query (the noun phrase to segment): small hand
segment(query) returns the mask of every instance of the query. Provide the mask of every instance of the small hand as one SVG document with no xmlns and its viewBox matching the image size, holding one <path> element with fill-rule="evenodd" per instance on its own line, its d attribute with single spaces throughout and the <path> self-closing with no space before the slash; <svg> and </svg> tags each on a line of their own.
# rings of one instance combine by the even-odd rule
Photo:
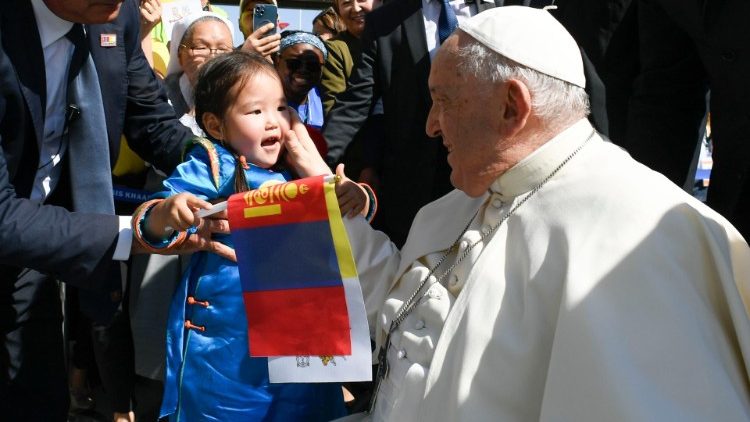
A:
<svg viewBox="0 0 750 422">
<path fill-rule="evenodd" d="M 143 37 L 150 32 L 156 24 L 161 21 L 162 9 L 162 5 L 160 0 L 142 0 L 140 8 L 141 22 L 141 33 Z"/>
<path fill-rule="evenodd" d="M 157 204 L 152 208 L 146 222 L 146 230 L 149 236 L 155 238 L 164 237 L 164 232 L 170 228 L 179 231 L 184 231 L 193 226 L 200 224 L 200 218 L 195 215 L 195 212 L 200 209 L 208 209 L 212 207 L 210 203 L 199 198 L 189 193 L 184 192 L 172 196 Z"/>
<path fill-rule="evenodd" d="M 284 144 L 287 152 L 286 157 L 286 162 L 295 172 L 300 177 L 306 177 L 331 174 L 330 170 L 321 156 L 309 135 L 304 125 L 300 121 L 295 112 L 290 113 L 292 118 L 291 125 L 291 130 L 284 134 Z"/>
<path fill-rule="evenodd" d="M 358 215 L 366 215 L 369 205 L 369 197 L 364 188 L 347 177 L 344 173 L 344 164 L 339 164 L 336 169 L 336 174 L 339 178 L 339 182 L 337 182 L 335 190 L 337 195 L 340 210 L 342 215 L 352 218 Z"/>
<path fill-rule="evenodd" d="M 247 37 L 241 48 L 244 51 L 258 53 L 265 57 L 270 59 L 271 54 L 276 53 L 279 49 L 281 36 L 278 34 L 273 34 L 265 36 L 265 34 L 274 29 L 274 24 L 268 22 L 267 24 L 259 28 Z"/>
</svg>

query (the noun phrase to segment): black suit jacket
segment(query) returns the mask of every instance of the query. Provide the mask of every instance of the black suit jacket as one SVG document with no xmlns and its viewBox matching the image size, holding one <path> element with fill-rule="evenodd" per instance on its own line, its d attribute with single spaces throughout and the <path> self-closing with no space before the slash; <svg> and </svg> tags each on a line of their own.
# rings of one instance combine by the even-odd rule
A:
<svg viewBox="0 0 750 422">
<path fill-rule="evenodd" d="M 368 118 L 373 98 L 382 98 L 384 111 L 384 138 L 381 144 L 383 158 L 380 164 L 381 188 L 379 195 L 382 207 L 384 229 L 398 245 L 403 243 L 416 213 L 422 206 L 446 193 L 451 189 L 445 149 L 440 139 L 430 138 L 425 134 L 425 124 L 431 105 L 427 82 L 431 64 L 426 45 L 426 38 L 420 0 L 394 0 L 367 14 L 365 31 L 362 37 L 363 47 L 361 58 L 353 70 L 347 90 L 338 96 L 334 106 L 329 114 L 324 133 L 329 146 L 327 161 L 333 165 L 341 159 L 347 146 Z M 503 5 L 503 0 L 487 2 L 476 0 L 480 10 Z"/>
<path fill-rule="evenodd" d="M 750 2 L 743 0 L 639 0 L 637 6 L 639 31 L 641 71 L 635 83 L 628 116 L 629 121 L 625 146 L 636 159 L 664 174 L 678 185 L 684 185 L 699 138 L 706 109 L 706 93 L 710 88 L 711 127 L 714 146 L 712 171 L 707 204 L 728 218 L 746 238 L 750 238 L 750 53 L 750 30 L 747 24 Z"/>
<path fill-rule="evenodd" d="M 72 213 L 63 207 L 35 204 L 28 200 L 39 160 L 38 142 L 43 131 L 46 97 L 46 86 L 42 48 L 31 4 L 28 0 L 4 0 L 0 5 L 0 263 L 0 282 L 12 281 L 24 266 L 48 273 L 61 280 L 83 286 L 87 286 L 108 276 L 118 232 L 118 220 L 115 216 Z M 97 68 L 105 110 L 110 156 L 106 157 L 112 165 L 118 157 L 120 135 L 124 133 L 132 149 L 144 159 L 169 172 L 179 163 L 182 146 L 191 134 L 176 118 L 140 47 L 138 1 L 128 0 L 123 3 L 119 19 L 109 24 L 87 26 L 93 59 Z M 71 201 L 66 192 L 66 180 L 62 180 L 52 196 L 63 206 Z M 117 35 L 117 46 L 109 48 L 99 46 L 102 33 Z M 76 172 L 75 167 L 63 171 Z"/>
</svg>

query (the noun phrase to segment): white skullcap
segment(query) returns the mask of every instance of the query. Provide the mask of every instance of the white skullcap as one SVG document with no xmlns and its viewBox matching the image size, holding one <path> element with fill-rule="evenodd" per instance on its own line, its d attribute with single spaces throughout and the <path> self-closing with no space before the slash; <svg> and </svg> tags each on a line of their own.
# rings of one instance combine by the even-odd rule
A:
<svg viewBox="0 0 750 422">
<path fill-rule="evenodd" d="M 196 21 L 201 18 L 211 16 L 225 23 L 233 39 L 234 36 L 234 30 L 232 25 L 228 20 L 213 12 L 205 11 L 202 11 L 190 14 L 182 18 L 173 25 L 170 41 L 170 58 L 166 76 L 168 76 L 175 73 L 182 72 L 181 64 L 179 63 L 178 50 L 184 36 L 188 28 Z M 232 47 L 231 43 L 228 47 Z"/>
<path fill-rule="evenodd" d="M 459 28 L 485 46 L 511 60 L 542 73 L 584 88 L 585 80 L 581 55 L 578 45 L 565 28 L 547 11 L 523 6 L 506 6 L 493 8 L 480 13 L 469 19 L 459 23 Z"/>
</svg>

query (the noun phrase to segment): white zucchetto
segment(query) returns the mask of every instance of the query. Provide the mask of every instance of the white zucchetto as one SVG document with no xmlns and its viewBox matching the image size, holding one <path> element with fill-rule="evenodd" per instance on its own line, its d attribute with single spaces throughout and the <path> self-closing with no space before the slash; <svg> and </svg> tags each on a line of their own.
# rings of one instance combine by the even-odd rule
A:
<svg viewBox="0 0 750 422">
<path fill-rule="evenodd" d="M 459 24 L 460 29 L 488 48 L 518 63 L 545 74 L 581 87 L 585 87 L 585 78 L 580 50 L 576 42 L 564 27 L 548 11 L 522 6 L 507 6 L 489 9 Z"/>
</svg>

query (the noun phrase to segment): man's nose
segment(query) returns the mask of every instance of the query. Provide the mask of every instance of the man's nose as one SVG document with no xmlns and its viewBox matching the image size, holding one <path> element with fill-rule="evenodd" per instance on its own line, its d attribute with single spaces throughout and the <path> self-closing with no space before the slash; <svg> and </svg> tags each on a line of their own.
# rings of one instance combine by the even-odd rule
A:
<svg viewBox="0 0 750 422">
<path fill-rule="evenodd" d="M 425 130 L 427 135 L 430 137 L 437 137 L 441 136 L 441 132 L 439 124 L 439 120 L 437 118 L 434 105 L 430 109 L 430 111 L 427 118 Z"/>
</svg>

